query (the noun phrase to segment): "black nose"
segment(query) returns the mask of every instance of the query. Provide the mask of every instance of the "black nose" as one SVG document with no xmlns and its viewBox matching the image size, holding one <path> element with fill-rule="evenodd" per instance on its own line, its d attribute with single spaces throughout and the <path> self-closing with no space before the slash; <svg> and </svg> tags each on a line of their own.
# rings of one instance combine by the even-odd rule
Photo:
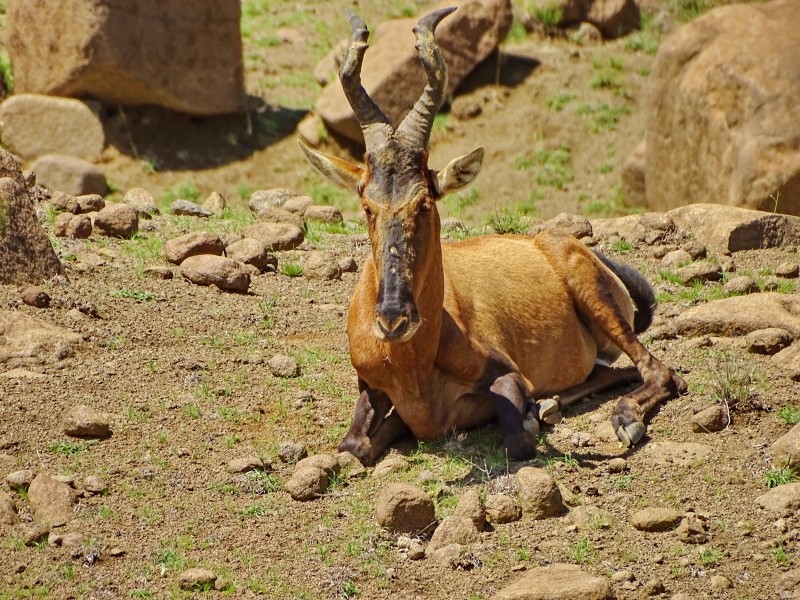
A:
<svg viewBox="0 0 800 600">
<path fill-rule="evenodd" d="M 383 307 L 376 309 L 375 316 L 376 323 L 383 336 L 388 340 L 393 340 L 401 338 L 408 331 L 411 320 L 409 312 L 403 307 Z"/>
</svg>

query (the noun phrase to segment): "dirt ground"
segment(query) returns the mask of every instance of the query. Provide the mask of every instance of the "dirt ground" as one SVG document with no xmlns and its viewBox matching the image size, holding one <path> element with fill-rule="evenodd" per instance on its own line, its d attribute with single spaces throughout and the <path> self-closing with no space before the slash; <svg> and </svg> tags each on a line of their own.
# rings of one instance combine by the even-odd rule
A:
<svg viewBox="0 0 800 600">
<path fill-rule="evenodd" d="M 382 479 L 369 475 L 337 479 L 322 499 L 295 503 L 282 488 L 293 468 L 276 457 L 281 441 L 299 441 L 311 452 L 334 452 L 349 425 L 357 388 L 345 337 L 346 308 L 358 274 L 344 273 L 340 281 L 323 282 L 276 273 L 255 277 L 249 294 L 230 294 L 192 285 L 179 277 L 166 282 L 143 276 L 143 267 L 163 263 L 162 241 L 198 227 L 230 236 L 246 225 L 245 202 L 254 189 L 288 187 L 340 206 L 353 218 L 354 201 L 313 174 L 296 149 L 294 127 L 319 93 L 310 71 L 346 30 L 341 8 L 352 3 L 339 0 L 298 9 L 299 2 L 245 2 L 248 88 L 255 95 L 249 116 L 193 120 L 150 109 L 107 109 L 109 144 L 102 165 L 119 194 L 134 186 L 146 187 L 162 200 L 221 191 L 238 210 L 204 222 L 185 217 L 157 217 L 133 240 L 54 241 L 69 278 L 46 287 L 57 303 L 44 310 L 19 305 L 19 290 L 0 286 L 0 309 L 14 308 L 82 334 L 85 343 L 73 358 L 27 368 L 44 376 L 36 379 L 0 379 L 0 474 L 26 469 L 74 478 L 78 489 L 86 476 L 99 474 L 108 484 L 108 493 L 81 498 L 76 517 L 64 529 L 83 534 L 77 549 L 23 544 L 21 529 L 32 517 L 23 492 L 11 491 L 24 525 L 0 529 L 0 598 L 178 598 L 222 594 L 238 598 L 486 599 L 533 568 L 557 562 L 577 563 L 587 572 L 609 577 L 619 600 L 639 598 L 645 583 L 658 577 L 670 595 L 684 591 L 696 598 L 764 599 L 773 597 L 776 577 L 800 562 L 797 516 L 781 520 L 755 507 L 753 499 L 766 492 L 767 446 L 790 428 L 780 410 L 797 408 L 797 385 L 768 360 L 730 345 L 645 338 L 652 351 L 689 381 L 690 393 L 665 405 L 651 421 L 646 443 L 627 453 L 605 434 L 616 392 L 582 402 L 542 438 L 538 463 L 553 473 L 572 507 L 595 505 L 606 514 L 587 528 L 576 528 L 570 515 L 493 526 L 454 568 L 403 557 L 396 536 L 378 527 L 374 512 L 377 495 L 389 480 L 421 484 L 435 499 L 438 519 L 450 514 L 466 488 L 489 494 L 521 465 L 503 459 L 497 429 L 491 426 L 431 443 L 403 442 L 390 451 L 405 458 L 409 468 Z M 474 189 L 444 203 L 440 210 L 476 226 L 506 206 L 545 218 L 563 211 L 602 216 L 628 211 L 618 191 L 622 162 L 643 136 L 642 111 L 646 78 L 654 57 L 629 38 L 597 45 L 523 35 L 518 28 L 501 53 L 467 80 L 455 101 L 480 104 L 481 116 L 461 121 L 452 114 L 438 120 L 431 147 L 432 167 L 483 144 L 488 155 Z M 647 248 L 606 245 L 603 251 L 640 269 L 660 292 L 655 328 L 694 304 L 712 298 L 716 283 L 692 296 L 659 277 L 660 265 Z M 711 402 L 723 365 L 747 380 L 748 397 L 734 409 L 732 426 L 717 434 L 693 433 L 688 421 L 695 407 Z M 706 518 L 709 540 L 700 546 L 679 541 L 675 532 L 642 533 L 628 523 L 634 511 L 657 505 L 698 512 Z M 357 224 L 348 235 L 315 230 L 297 251 L 279 254 L 279 264 L 302 262 L 309 249 L 324 249 L 362 264 L 368 248 Z M 66 409 L 84 403 L 110 414 L 113 436 L 93 444 L 66 438 L 59 423 Z M 796 248 L 735 254 L 737 270 L 765 277 L 784 261 L 798 261 Z M 653 447 L 662 442 L 696 442 L 710 446 L 709 455 L 681 464 L 659 462 Z M 214 570 L 220 590 L 182 591 L 177 576 L 192 565 Z M 254 454 L 273 466 L 253 476 L 233 476 L 225 469 L 230 460 Z M 265 362 L 276 353 L 290 354 L 300 366 L 299 378 L 274 377 Z M 654 17 L 679 22 L 673 3 L 650 2 L 647 35 L 658 39 Z M 367 22 L 404 13 L 385 0 L 362 7 Z M 608 460 L 621 455 L 628 461 L 624 472 L 609 473 Z M 300 33 L 302 42 L 282 42 L 286 27 Z M 713 588 L 712 575 L 726 576 L 731 588 Z M 96 317 L 72 310 L 76 303 L 95 307 Z M 416 13 L 432 4 L 417 1 L 406 7 Z M 325 150 L 344 152 L 328 139 Z"/>
</svg>

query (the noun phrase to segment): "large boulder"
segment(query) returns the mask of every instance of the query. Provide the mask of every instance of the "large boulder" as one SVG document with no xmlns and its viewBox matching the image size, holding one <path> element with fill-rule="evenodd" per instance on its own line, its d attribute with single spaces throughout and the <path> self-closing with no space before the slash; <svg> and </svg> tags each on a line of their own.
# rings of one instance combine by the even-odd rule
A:
<svg viewBox="0 0 800 600">
<path fill-rule="evenodd" d="M 107 181 L 104 174 L 93 164 L 83 159 L 73 156 L 58 154 L 47 154 L 36 159 L 31 166 L 41 184 L 53 191 L 60 191 L 70 195 L 77 196 L 88 194 L 95 194 L 104 195 L 108 190 Z"/>
<path fill-rule="evenodd" d="M 662 43 L 651 72 L 646 124 L 646 169 L 645 180 L 647 201 L 652 210 L 661 211 L 694 202 L 713 202 L 748 208 L 800 215 L 800 63 L 796 58 L 800 53 L 800 4 L 795 0 L 776 0 L 765 4 L 738 4 L 714 9 L 679 29 Z"/>
<path fill-rule="evenodd" d="M 40 225 L 36 216 L 35 207 L 19 166 L 11 154 L 0 149 L 0 284 L 13 284 L 40 283 L 62 273 L 63 267 L 56 255 L 44 230 Z"/>
<path fill-rule="evenodd" d="M 63 96 L 89 95 L 112 104 L 155 104 L 189 114 L 208 115 L 235 112 L 242 108 L 244 98 L 242 48 L 240 29 L 241 0 L 129 0 L 122 2 L 107 0 L 8 0 L 5 42 L 13 67 L 16 91 Z"/>
<path fill-rule="evenodd" d="M 105 142 L 103 127 L 95 111 L 87 104 L 79 100 L 32 94 L 16 94 L 5 100 L 0 106 L 0 135 L 3 144 L 16 154 L 24 158 L 33 158 L 46 154 L 64 154 L 87 158 L 93 158 L 102 152 Z"/>
<path fill-rule="evenodd" d="M 396 127 L 423 92 L 426 81 L 415 46 L 415 38 L 412 30 L 418 19 L 399 19 L 385 22 L 378 26 L 370 42 L 370 48 L 366 53 L 361 74 L 365 89 Z M 451 94 L 471 71 L 495 50 L 506 35 L 511 25 L 512 15 L 510 0 L 463 0 L 450 3 L 459 9 L 437 27 L 436 37 L 448 66 L 449 77 L 447 95 Z M 362 133 L 343 91 L 340 81 L 335 78 L 325 89 L 315 105 L 315 111 L 325 122 L 329 128 L 357 142 L 363 142 Z"/>
</svg>

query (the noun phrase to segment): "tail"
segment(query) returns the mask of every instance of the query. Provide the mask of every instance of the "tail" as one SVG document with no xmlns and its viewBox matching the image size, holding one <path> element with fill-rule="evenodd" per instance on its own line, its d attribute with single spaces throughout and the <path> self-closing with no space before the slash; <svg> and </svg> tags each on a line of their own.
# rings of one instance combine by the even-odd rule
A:
<svg viewBox="0 0 800 600">
<path fill-rule="evenodd" d="M 623 282 L 635 304 L 636 310 L 634 317 L 634 332 L 638 334 L 644 332 L 651 324 L 655 307 L 657 303 L 653 288 L 639 271 L 630 266 L 614 262 L 599 252 L 594 250 L 596 257 Z"/>
</svg>

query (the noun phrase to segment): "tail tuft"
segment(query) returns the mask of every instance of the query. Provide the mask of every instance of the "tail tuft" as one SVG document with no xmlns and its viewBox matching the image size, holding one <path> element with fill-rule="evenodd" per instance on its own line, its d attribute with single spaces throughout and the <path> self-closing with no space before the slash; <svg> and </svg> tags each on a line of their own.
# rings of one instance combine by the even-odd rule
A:
<svg viewBox="0 0 800 600">
<path fill-rule="evenodd" d="M 653 288 L 640 272 L 631 266 L 615 262 L 597 251 L 593 251 L 599 260 L 615 274 L 623 282 L 635 304 L 636 310 L 634 317 L 634 332 L 638 334 L 644 332 L 651 325 L 656 302 L 656 298 Z"/>
</svg>

